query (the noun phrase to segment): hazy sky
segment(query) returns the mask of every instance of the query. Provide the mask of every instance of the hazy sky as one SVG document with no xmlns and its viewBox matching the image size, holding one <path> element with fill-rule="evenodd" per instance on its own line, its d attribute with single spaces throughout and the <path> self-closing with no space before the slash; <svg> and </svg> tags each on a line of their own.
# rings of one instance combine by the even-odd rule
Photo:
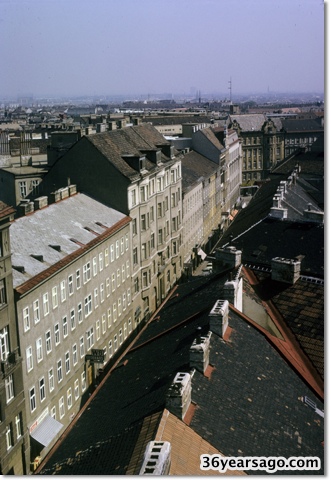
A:
<svg viewBox="0 0 331 480">
<path fill-rule="evenodd" d="M 237 93 L 274 91 L 281 92 L 322 92 L 324 88 L 324 6 L 323 0 L 0 0 L 0 96 L 23 94 L 43 95 L 122 94 L 188 93 L 199 89 L 202 93 L 227 92 L 231 77 L 233 94 Z"/>
</svg>

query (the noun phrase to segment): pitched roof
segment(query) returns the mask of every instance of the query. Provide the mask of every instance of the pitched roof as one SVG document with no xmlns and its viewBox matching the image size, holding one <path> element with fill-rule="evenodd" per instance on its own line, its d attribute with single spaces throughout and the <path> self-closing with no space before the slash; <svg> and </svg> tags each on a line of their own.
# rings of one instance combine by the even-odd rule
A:
<svg viewBox="0 0 331 480">
<path fill-rule="evenodd" d="M 104 238 L 105 233 L 110 235 L 113 227 L 120 228 L 130 221 L 129 217 L 117 211 L 98 202 L 85 194 L 78 193 L 63 200 L 36 211 L 33 214 L 16 219 L 10 228 L 14 287 L 20 289 L 21 294 L 50 273 L 51 274 L 65 262 L 73 259 L 73 255 L 79 255 L 86 247 L 90 247 Z M 14 267 L 23 266 L 24 272 L 19 271 Z M 53 248 L 57 245 L 61 248 Z M 43 257 L 38 259 L 38 255 Z"/>
<path fill-rule="evenodd" d="M 266 116 L 263 114 L 244 114 L 240 115 L 230 115 L 229 118 L 231 124 L 234 120 L 235 121 L 239 124 L 241 129 L 243 132 L 256 131 L 260 131 L 266 121 Z"/>
<path fill-rule="evenodd" d="M 314 132 L 318 131 L 322 132 L 324 130 L 320 123 L 317 120 L 313 119 L 283 119 L 282 122 L 284 130 L 288 133 L 305 132 Z"/>
<path fill-rule="evenodd" d="M 189 153 L 185 154 L 182 160 L 182 183 L 183 191 L 192 187 L 195 183 L 199 181 L 203 178 L 207 178 L 214 174 L 218 167 L 215 163 L 204 156 L 193 150 L 192 149 Z"/>
<path fill-rule="evenodd" d="M 318 398 L 260 332 L 235 311 L 231 309 L 229 313 L 230 337 L 227 342 L 213 333 L 211 337 L 210 364 L 214 366 L 211 376 L 207 377 L 196 371 L 192 378 L 192 399 L 197 405 L 189 427 L 202 439 L 227 456 L 316 456 L 323 457 L 323 419 L 301 401 L 301 397 L 308 396 L 321 410 L 322 404 Z M 209 330 L 209 312 L 219 296 L 226 277 L 220 274 L 196 279 L 188 283 L 179 285 L 164 307 L 156 314 L 138 339 L 134 347 L 125 354 L 121 368 L 113 368 L 84 411 L 63 436 L 63 441 L 56 446 L 46 465 L 42 465 L 38 473 L 56 473 L 57 465 L 67 459 L 76 457 L 77 453 L 89 449 L 98 442 L 103 444 L 131 429 L 144 418 L 164 411 L 166 393 L 176 373 L 180 371 L 190 371 L 189 360 L 189 349 L 196 335 L 196 327 L 202 327 L 202 335 Z M 128 437 L 126 448 L 131 453 L 122 459 L 121 471 L 127 466 L 137 438 Z M 89 469 L 93 470 L 94 463 L 102 461 L 99 457 L 92 457 Z M 117 456 L 110 447 L 104 455 Z M 76 475 L 74 465 L 71 473 Z"/>
<path fill-rule="evenodd" d="M 224 147 L 219 140 L 213 131 L 214 130 L 210 127 L 206 128 L 204 128 L 197 131 L 196 134 L 205 136 L 212 144 L 215 147 L 220 151 L 224 149 Z"/>
</svg>

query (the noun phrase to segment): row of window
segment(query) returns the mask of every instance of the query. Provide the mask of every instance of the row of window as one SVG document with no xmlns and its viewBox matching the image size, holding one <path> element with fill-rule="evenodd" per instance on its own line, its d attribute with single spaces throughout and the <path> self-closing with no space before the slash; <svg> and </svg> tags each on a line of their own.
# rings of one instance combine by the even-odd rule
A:
<svg viewBox="0 0 331 480">
<path fill-rule="evenodd" d="M 54 326 L 53 332 L 50 328 L 45 333 L 45 338 L 41 337 L 36 339 L 35 348 L 35 356 L 32 344 L 26 348 L 26 358 L 27 372 L 30 372 L 34 366 L 34 357 L 36 360 L 37 364 L 43 361 L 45 355 L 49 355 L 53 348 L 53 341 L 55 346 L 61 345 L 61 336 L 63 340 L 68 337 L 69 331 L 73 331 L 76 326 L 75 308 L 70 311 L 70 323 L 68 323 L 68 317 L 64 316 L 61 323 L 57 322 Z M 96 331 L 97 341 L 100 337 L 100 330 L 102 330 L 102 335 L 106 333 L 107 328 L 109 329 L 126 310 L 131 305 L 131 289 L 129 288 L 114 302 L 112 306 L 107 309 L 107 313 L 102 314 L 101 319 L 96 321 Z M 92 312 L 92 295 L 90 294 L 85 298 L 84 307 L 85 318 Z M 94 345 L 94 331 L 92 327 L 86 331 L 87 345 L 87 351 Z M 84 337 L 80 337 L 80 353 L 81 357 L 85 355 Z M 82 308 L 82 304 L 78 304 L 78 323 L 83 322 Z M 73 358 L 76 359 L 77 351 L 76 344 L 73 347 Z"/>
<path fill-rule="evenodd" d="M 15 442 L 14 433 L 15 431 L 16 442 L 22 437 L 23 433 L 23 432 L 22 416 L 20 412 L 19 414 L 15 416 L 15 422 L 14 426 L 11 421 L 6 427 L 5 433 L 6 439 L 6 445 L 7 451 L 14 446 Z"/>
<path fill-rule="evenodd" d="M 155 178 L 150 178 L 149 183 L 142 186 L 131 189 L 129 193 L 129 208 L 132 208 L 138 204 L 138 203 L 145 202 L 152 196 L 156 193 L 162 192 L 166 188 L 171 184 L 176 183 L 181 176 L 181 166 L 177 164 L 177 167 L 172 169 L 165 172 L 164 176 L 159 176 Z"/>
<path fill-rule="evenodd" d="M 100 283 L 100 289 L 96 288 L 94 290 L 94 303 L 96 309 L 99 303 L 99 292 L 101 304 L 105 298 L 105 294 L 108 298 L 111 293 L 115 291 L 127 278 L 130 278 L 130 263 L 127 259 L 126 264 L 122 264 L 122 267 L 117 269 L 116 273 L 113 271 L 111 278 L 107 278 L 105 283 Z M 67 293 L 66 284 L 66 279 L 60 282 L 60 292 L 58 292 L 58 286 L 53 286 L 51 293 L 51 303 L 50 301 L 48 292 L 44 293 L 42 298 L 43 316 L 46 317 L 50 312 L 50 302 L 53 309 L 58 308 L 59 302 L 65 302 Z M 31 320 L 30 307 L 28 306 L 23 309 L 23 325 L 24 333 L 31 329 Z M 39 323 L 41 316 L 39 298 L 32 303 L 32 317 L 35 324 Z M 91 304 L 90 295 L 84 299 L 84 307 L 85 317 L 91 313 L 90 304 Z M 69 291 L 68 289 L 69 296 L 73 294 L 73 276 L 69 274 L 68 281 Z M 77 270 L 76 275 L 76 287 L 78 291 L 81 285 L 80 280 L 80 270 Z M 78 304 L 78 321 L 80 320 L 82 311 L 82 305 Z M 84 268 L 87 264 L 83 268 L 83 278 L 85 274 L 87 274 L 86 279 L 91 279 L 88 274 L 89 270 Z M 70 313 L 70 317 L 75 318 L 74 308 Z"/>
<path fill-rule="evenodd" d="M 38 388 L 34 385 L 29 390 L 29 400 L 31 413 L 35 411 L 37 407 L 37 397 L 41 405 L 46 400 L 46 380 L 48 383 L 48 392 L 52 393 L 55 389 L 57 385 L 61 384 L 64 376 L 69 374 L 71 369 L 71 358 L 74 367 L 78 362 L 78 357 L 77 344 L 72 345 L 72 357 L 69 350 L 65 353 L 64 364 L 61 358 L 56 362 L 56 372 L 53 367 L 48 370 L 47 380 L 43 375 L 38 382 Z M 103 348 L 105 355 L 105 359 L 104 363 L 114 355 L 123 342 L 132 331 L 132 321 L 130 316 L 128 323 L 124 322 L 123 329 L 120 327 L 118 334 L 114 334 L 113 338 L 108 341 L 108 359 L 107 356 L 107 345 Z M 94 328 L 92 327 L 86 332 L 87 342 L 87 351 L 91 349 L 94 344 Z M 79 354 L 82 359 L 85 355 L 84 337 L 80 337 Z M 72 389 L 68 387 L 67 394 L 67 409 L 69 410 L 72 406 Z M 76 401 L 80 395 L 78 378 L 74 383 L 74 397 Z M 81 394 L 86 390 L 86 376 L 84 371 L 81 375 Z M 64 417 L 64 399 L 62 396 L 59 401 L 59 406 L 60 418 Z M 98 325 L 96 328 L 96 335 L 98 339 Z"/>
</svg>

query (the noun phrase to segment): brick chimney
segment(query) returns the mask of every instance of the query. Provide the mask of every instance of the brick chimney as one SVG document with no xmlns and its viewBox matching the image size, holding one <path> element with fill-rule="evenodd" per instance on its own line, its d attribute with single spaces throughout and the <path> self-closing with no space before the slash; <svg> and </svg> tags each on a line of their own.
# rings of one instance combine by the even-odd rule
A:
<svg viewBox="0 0 331 480">
<path fill-rule="evenodd" d="M 296 259 L 287 259 L 280 257 L 276 257 L 271 260 L 272 272 L 272 280 L 292 284 L 294 284 L 300 277 L 301 261 Z"/>
<path fill-rule="evenodd" d="M 240 266 L 234 278 L 225 282 L 222 291 L 222 298 L 226 300 L 230 303 L 236 308 L 240 311 L 242 311 L 243 303 L 243 284 L 242 279 L 240 276 L 241 270 L 241 266 Z"/>
<path fill-rule="evenodd" d="M 210 343 L 210 339 L 213 332 L 208 332 L 207 336 L 201 336 L 199 331 L 198 334 L 191 347 L 189 352 L 190 358 L 190 367 L 194 368 L 204 374 L 209 364 Z"/>
<path fill-rule="evenodd" d="M 191 375 L 188 373 L 184 373 L 180 372 L 176 374 L 176 375 L 167 393 L 166 398 L 166 408 L 172 413 L 182 420 L 183 420 L 191 403 L 191 393 L 192 389 L 191 382 Z"/>
<path fill-rule="evenodd" d="M 227 329 L 228 325 L 229 304 L 228 300 L 217 300 L 209 314 L 210 329 L 212 333 L 214 333 L 223 338 Z"/>
<path fill-rule="evenodd" d="M 145 451 L 143 462 L 140 470 L 139 475 L 169 475 L 170 468 L 171 462 L 171 444 L 166 441 L 152 441 L 147 444 Z"/>
</svg>

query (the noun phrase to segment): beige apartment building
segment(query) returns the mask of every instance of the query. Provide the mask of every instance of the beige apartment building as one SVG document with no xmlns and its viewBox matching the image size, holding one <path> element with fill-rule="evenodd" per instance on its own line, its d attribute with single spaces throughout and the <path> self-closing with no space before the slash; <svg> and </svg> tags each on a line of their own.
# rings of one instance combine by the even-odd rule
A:
<svg viewBox="0 0 331 480">
<path fill-rule="evenodd" d="M 131 218 L 98 202 L 85 194 L 77 193 L 74 185 L 53 192 L 52 196 L 35 199 L 32 213 L 17 219 L 11 226 L 11 240 L 14 290 L 22 361 L 24 394 L 26 402 L 26 428 L 29 435 L 30 470 L 33 471 L 77 413 L 94 387 L 107 363 L 113 359 L 133 332 L 132 286 L 130 226 Z"/>
</svg>

